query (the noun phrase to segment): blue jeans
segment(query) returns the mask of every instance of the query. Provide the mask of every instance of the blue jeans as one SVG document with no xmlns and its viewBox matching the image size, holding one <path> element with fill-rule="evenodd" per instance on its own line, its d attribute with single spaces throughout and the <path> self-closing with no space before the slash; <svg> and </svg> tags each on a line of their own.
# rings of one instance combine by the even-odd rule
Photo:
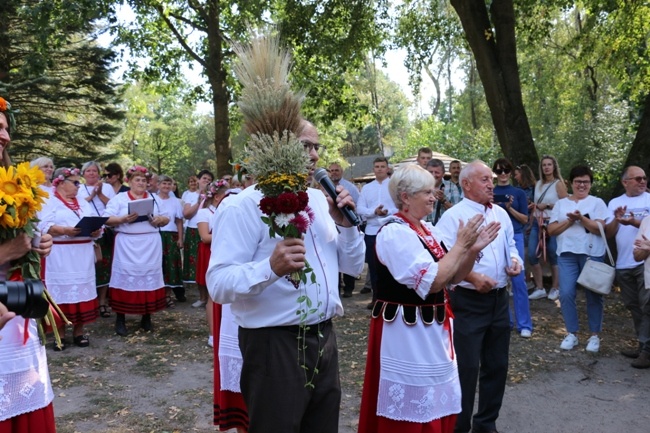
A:
<svg viewBox="0 0 650 433">
<path fill-rule="evenodd" d="M 530 265 L 535 265 L 539 264 L 539 259 L 537 256 L 537 249 L 539 242 L 539 226 L 536 219 L 534 220 L 530 232 L 528 246 L 528 256 Z M 556 236 L 551 236 L 547 238 L 546 249 L 546 255 L 548 263 L 553 266 L 558 264 Z"/>
<path fill-rule="evenodd" d="M 577 254 L 566 252 L 561 254 L 558 258 L 559 286 L 561 309 L 567 332 L 571 333 L 575 333 L 579 330 L 578 316 L 576 304 L 577 280 L 583 268 L 588 257 L 592 260 L 600 262 L 604 262 L 604 257 L 595 257 L 584 254 Z M 601 332 L 602 328 L 604 300 L 602 295 L 597 294 L 589 290 L 585 289 L 587 305 L 587 312 L 590 332 L 595 333 Z"/>
<path fill-rule="evenodd" d="M 533 330 L 532 320 L 530 312 L 528 294 L 525 278 L 525 273 L 522 266 L 522 272 L 519 274 L 511 278 L 513 298 L 514 313 L 517 321 L 517 329 L 520 331 L 524 329 Z M 519 255 L 523 261 L 524 253 L 524 233 L 515 233 L 514 238 Z M 512 327 L 512 315 L 510 315 L 511 319 L 510 321 Z"/>
</svg>

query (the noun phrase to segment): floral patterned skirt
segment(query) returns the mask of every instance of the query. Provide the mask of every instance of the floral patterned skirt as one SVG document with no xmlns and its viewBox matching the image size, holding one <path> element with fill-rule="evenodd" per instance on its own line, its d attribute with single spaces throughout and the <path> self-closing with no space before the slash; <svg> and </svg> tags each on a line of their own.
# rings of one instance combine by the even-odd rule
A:
<svg viewBox="0 0 650 433">
<path fill-rule="evenodd" d="M 200 236 L 197 228 L 191 228 L 187 227 L 185 233 L 184 241 L 183 272 L 183 282 L 190 283 L 196 283 L 196 271 L 198 252 L 198 246 L 200 242 Z"/>
<path fill-rule="evenodd" d="M 181 252 L 177 244 L 178 239 L 179 237 L 177 232 L 165 231 L 161 231 L 160 233 L 162 241 L 163 257 L 163 276 L 166 287 L 182 287 L 182 267 Z"/>
</svg>

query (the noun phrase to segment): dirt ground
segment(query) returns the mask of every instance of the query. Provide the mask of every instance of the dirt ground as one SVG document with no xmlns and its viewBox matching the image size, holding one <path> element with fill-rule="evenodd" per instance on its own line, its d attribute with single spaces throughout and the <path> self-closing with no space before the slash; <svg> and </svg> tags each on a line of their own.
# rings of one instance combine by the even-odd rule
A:
<svg viewBox="0 0 650 433">
<path fill-rule="evenodd" d="M 195 292 L 188 292 L 188 301 L 154 316 L 155 333 L 151 334 L 135 332 L 125 339 L 113 334 L 113 319 L 100 319 L 89 327 L 91 347 L 82 349 L 69 345 L 64 352 L 54 352 L 48 347 L 48 357 L 55 394 L 54 406 L 58 433 L 127 432 L 213 432 L 212 419 L 212 351 L 207 345 L 207 331 L 202 312 L 189 306 L 196 298 Z M 584 332 L 579 333 L 580 344 L 574 351 L 566 352 L 559 349 L 564 330 L 558 303 L 544 299 L 530 302 L 535 328 L 532 339 L 522 339 L 513 331 L 511 342 L 509 378 L 504 403 L 497 426 L 501 433 L 582 432 L 607 432 L 644 433 L 650 431 L 650 370 L 635 370 L 617 351 L 634 342 L 631 319 L 621 304 L 617 293 L 612 293 L 606 300 L 604 327 L 600 354 L 594 355 L 583 351 L 588 335 Z M 340 352 L 343 395 L 340 420 L 340 433 L 356 432 L 365 361 L 369 312 L 365 307 L 371 297 L 355 293 L 352 298 L 343 299 L 346 316 L 335 320 Z M 580 325 L 586 324 L 584 294 L 579 293 Z M 137 329 L 137 317 L 126 317 L 129 330 Z"/>
</svg>

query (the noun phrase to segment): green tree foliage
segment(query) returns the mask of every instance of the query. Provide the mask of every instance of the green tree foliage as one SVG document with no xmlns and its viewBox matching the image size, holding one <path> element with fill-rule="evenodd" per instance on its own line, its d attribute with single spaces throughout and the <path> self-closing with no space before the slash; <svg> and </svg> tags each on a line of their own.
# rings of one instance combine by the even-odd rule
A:
<svg viewBox="0 0 650 433">
<path fill-rule="evenodd" d="M 229 45 L 231 41 L 244 41 L 253 36 L 253 28 L 264 24 L 269 19 L 280 27 L 284 39 L 294 51 L 294 76 L 297 87 L 308 90 L 307 117 L 319 112 L 319 120 L 328 121 L 345 112 L 353 112 L 356 100 L 342 97 L 350 93 L 341 90 L 348 87 L 342 78 L 345 71 L 362 63 L 368 50 L 379 46 L 383 38 L 375 19 L 377 11 L 386 10 L 387 3 L 362 0 L 292 1 L 263 1 L 241 2 L 222 0 L 209 0 L 201 2 L 194 0 L 128 0 L 127 2 L 136 13 L 137 22 L 117 28 L 117 43 L 127 44 L 134 53 L 149 58 L 149 64 L 137 75 L 156 80 L 176 80 L 179 76 L 181 64 L 190 61 L 198 64 L 209 85 L 208 97 L 213 104 L 216 159 L 219 173 L 231 171 L 229 162 L 232 158 L 229 116 L 233 93 L 236 89 L 231 76 L 229 64 L 233 59 Z M 201 90 L 197 89 L 195 95 L 201 95 Z"/>
<path fill-rule="evenodd" d="M 195 114 L 190 103 L 184 102 L 184 89 L 174 86 L 160 86 L 137 83 L 128 85 L 124 93 L 126 120 L 124 132 L 116 143 L 116 149 L 130 161 L 146 166 L 157 173 L 169 175 L 185 186 L 187 178 L 201 169 L 217 170 L 212 147 L 214 140 L 213 122 L 210 116 Z"/>
<path fill-rule="evenodd" d="M 91 31 L 91 21 L 99 15 L 99 2 L 42 1 L 4 0 L 0 6 L 0 91 L 20 112 L 17 116 L 18 127 L 13 135 L 13 155 L 20 160 L 45 155 L 53 157 L 58 165 L 68 165 L 102 157 L 105 147 L 120 130 L 116 124 L 123 116 L 117 107 L 119 96 L 110 78 L 111 66 L 114 57 L 112 51 L 96 46 Z"/>
</svg>

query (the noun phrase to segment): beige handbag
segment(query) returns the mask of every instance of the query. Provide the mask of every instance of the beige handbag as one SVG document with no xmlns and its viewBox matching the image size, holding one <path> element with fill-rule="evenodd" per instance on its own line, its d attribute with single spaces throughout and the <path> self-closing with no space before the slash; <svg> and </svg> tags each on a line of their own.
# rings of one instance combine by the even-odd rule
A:
<svg viewBox="0 0 650 433">
<path fill-rule="evenodd" d="M 588 258 L 578 278 L 577 283 L 594 292 L 602 295 L 606 295 L 610 293 L 615 277 L 615 267 L 609 265 L 605 263 L 595 261 Z M 597 221 L 601 236 L 605 242 L 605 246 L 610 262 L 614 263 L 610 250 L 608 246 L 604 231 L 601 223 Z"/>
</svg>

